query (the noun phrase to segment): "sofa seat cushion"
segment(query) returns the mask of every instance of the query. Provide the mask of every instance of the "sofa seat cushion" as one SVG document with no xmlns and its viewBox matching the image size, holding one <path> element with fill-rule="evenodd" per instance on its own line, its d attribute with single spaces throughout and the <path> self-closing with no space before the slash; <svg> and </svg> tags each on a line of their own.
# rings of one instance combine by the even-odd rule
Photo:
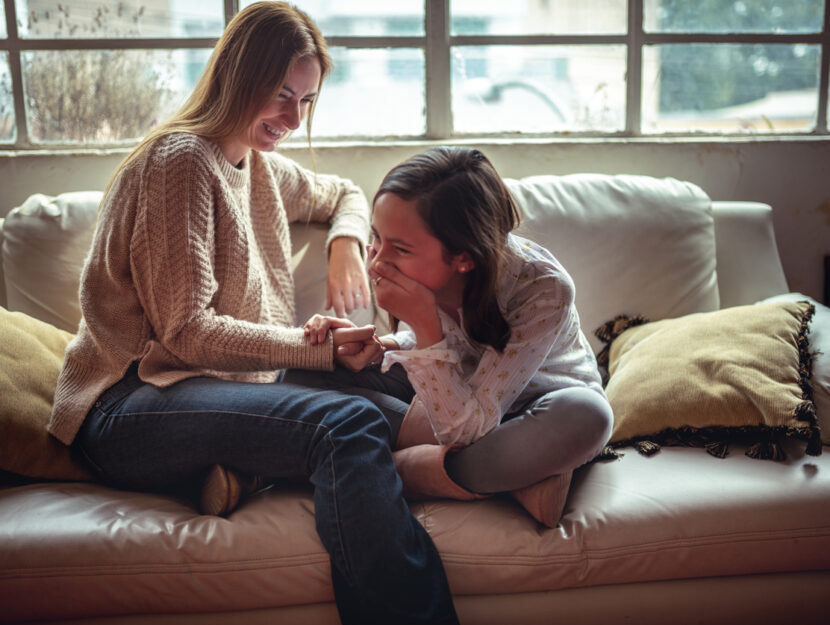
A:
<svg viewBox="0 0 830 625">
<path fill-rule="evenodd" d="M 411 505 L 414 513 L 434 538 L 445 564 L 452 590 L 456 596 L 498 594 L 674 579 L 830 569 L 830 455 L 806 458 L 794 452 L 782 463 L 761 463 L 736 453 L 722 460 L 685 448 L 668 448 L 650 459 L 632 452 L 615 461 L 594 463 L 577 471 L 561 524 L 555 529 L 543 528 L 507 497 L 474 502 L 430 501 Z M 199 516 L 190 502 L 160 495 L 116 491 L 93 483 L 52 483 L 21 486 L 0 491 L 0 602 L 7 618 L 46 618 L 125 614 L 249 610 L 332 601 L 328 556 L 316 536 L 310 491 L 273 488 L 255 495 L 228 519 Z"/>
</svg>

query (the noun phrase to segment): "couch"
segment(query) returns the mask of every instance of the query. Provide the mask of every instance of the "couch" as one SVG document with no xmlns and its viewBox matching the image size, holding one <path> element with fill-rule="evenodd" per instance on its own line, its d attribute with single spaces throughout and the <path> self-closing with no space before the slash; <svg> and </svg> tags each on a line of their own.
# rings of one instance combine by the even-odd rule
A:
<svg viewBox="0 0 830 625">
<path fill-rule="evenodd" d="M 470 502 L 438 500 L 411 501 L 411 510 L 433 538 L 443 558 L 462 624 L 618 623 L 827 623 L 830 619 L 830 454 L 821 454 L 821 443 L 830 443 L 829 311 L 824 304 L 789 292 L 776 247 L 770 206 L 748 202 L 712 202 L 702 189 L 683 180 L 585 174 L 508 180 L 525 218 L 519 233 L 549 247 L 574 276 L 581 321 L 597 352 L 606 354 L 609 368 L 626 368 L 612 341 L 628 327 L 698 319 L 698 330 L 636 383 L 617 391 L 613 403 L 635 398 L 668 414 L 682 401 L 673 389 L 661 398 L 650 397 L 647 383 L 685 358 L 724 314 L 752 315 L 768 304 L 785 317 L 800 314 L 799 345 L 780 337 L 770 351 L 799 359 L 800 374 L 783 381 L 798 395 L 800 425 L 694 428 L 731 436 L 729 446 L 644 432 L 617 443 L 607 456 L 577 469 L 561 521 L 553 530 L 539 524 L 506 495 Z M 294 623 L 337 624 L 328 559 L 314 530 L 312 493 L 303 485 L 274 487 L 257 493 L 227 518 L 201 516 L 190 499 L 152 493 L 119 491 L 91 481 L 74 457 L 41 439 L 12 465 L 1 457 L 5 485 L 0 491 L 0 621 L 51 623 Z M 87 248 L 100 192 L 35 197 L 10 212 L 2 225 L 6 323 L 61 337 L 50 349 L 59 355 L 42 367 L 56 373 L 61 348 L 78 323 L 77 274 Z M 293 225 L 299 318 L 321 308 L 325 268 L 320 227 Z M 774 334 L 771 320 L 749 331 L 748 347 L 737 347 L 708 366 L 716 377 L 746 349 Z M 726 408 L 703 398 L 694 406 L 697 414 L 714 416 L 746 398 L 728 399 Z M 811 301 L 813 309 L 777 309 L 777 302 Z M 0 450 L 11 459 L 16 445 L 7 428 Z M 38 350 L 28 348 L 3 366 L 16 375 L 15 365 Z M 369 309 L 356 317 L 384 327 L 384 317 Z M 8 395 L 3 406 L 5 420 L 21 397 Z M 773 359 L 766 351 L 737 372 Z M 697 374 L 668 373 L 678 383 Z M 738 384 L 718 380 L 718 385 L 731 393 Z M 767 443 L 749 440 L 762 431 Z M 44 456 L 65 454 L 49 465 Z M 741 404 L 738 417 L 755 409 Z M 748 387 L 763 385 L 752 377 Z"/>
</svg>

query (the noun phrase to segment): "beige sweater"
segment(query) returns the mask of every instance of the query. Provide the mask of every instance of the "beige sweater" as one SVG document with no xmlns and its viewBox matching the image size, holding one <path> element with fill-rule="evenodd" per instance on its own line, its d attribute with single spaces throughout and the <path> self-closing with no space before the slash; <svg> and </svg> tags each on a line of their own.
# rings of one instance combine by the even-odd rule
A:
<svg viewBox="0 0 830 625">
<path fill-rule="evenodd" d="M 312 347 L 296 324 L 288 222 L 307 220 L 331 223 L 328 241 L 341 236 L 355 237 L 364 246 L 368 232 L 368 206 L 360 189 L 345 179 L 311 173 L 276 153 L 250 152 L 239 170 L 229 163 L 215 144 L 194 135 L 180 133 L 163 138 L 119 175 L 103 202 L 91 250 L 82 272 L 80 294 L 83 315 L 77 335 L 67 348 L 65 361 L 58 382 L 48 431 L 67 445 L 71 443 L 92 405 L 105 390 L 121 378 L 133 362 L 138 361 L 140 378 L 161 387 L 198 374 L 251 382 L 272 382 L 281 368 L 333 369 L 332 342 Z"/>
</svg>

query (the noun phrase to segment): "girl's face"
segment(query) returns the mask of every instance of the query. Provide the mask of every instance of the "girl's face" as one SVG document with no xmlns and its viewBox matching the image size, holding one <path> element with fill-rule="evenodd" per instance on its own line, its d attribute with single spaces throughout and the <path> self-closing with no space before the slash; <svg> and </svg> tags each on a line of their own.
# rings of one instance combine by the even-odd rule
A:
<svg viewBox="0 0 830 625">
<path fill-rule="evenodd" d="M 472 268 L 472 262 L 466 253 L 449 256 L 440 240 L 432 235 L 416 208 L 417 199 L 405 200 L 392 193 L 383 193 L 375 202 L 373 211 L 372 238 L 370 253 L 371 263 L 385 262 L 396 267 L 403 274 L 434 292 L 438 301 L 457 301 L 464 288 L 464 273 Z"/>
<path fill-rule="evenodd" d="M 257 114 L 251 124 L 238 135 L 229 138 L 221 145 L 223 153 L 232 164 L 237 165 L 251 149 L 263 151 L 272 151 L 280 140 L 290 131 L 297 129 L 307 114 L 317 94 L 321 75 L 320 64 L 316 57 L 300 57 L 291 65 L 282 88 Z"/>
</svg>

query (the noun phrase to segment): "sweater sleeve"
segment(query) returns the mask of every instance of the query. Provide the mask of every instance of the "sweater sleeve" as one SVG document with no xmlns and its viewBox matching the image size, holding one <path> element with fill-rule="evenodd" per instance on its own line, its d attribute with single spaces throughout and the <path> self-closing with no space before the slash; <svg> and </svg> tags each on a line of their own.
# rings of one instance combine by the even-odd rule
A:
<svg viewBox="0 0 830 625">
<path fill-rule="evenodd" d="M 178 361 L 182 367 L 190 369 L 212 369 L 225 372 L 272 370 L 288 367 L 333 369 L 333 348 L 331 342 L 312 347 L 300 328 L 288 328 L 259 323 L 258 310 L 249 315 L 218 314 L 215 305 L 219 285 L 215 273 L 215 197 L 219 185 L 208 154 L 190 144 L 187 150 L 174 144 L 165 144 L 151 160 L 142 182 L 134 232 L 130 245 L 133 278 L 154 337 L 145 355 L 163 362 Z M 240 285 L 242 295 L 246 285 Z"/>
<path fill-rule="evenodd" d="M 277 153 L 267 153 L 268 161 L 275 174 L 284 200 L 288 222 L 303 221 L 321 222 L 330 224 L 326 245 L 328 247 L 333 239 L 346 236 L 356 239 L 360 244 L 361 251 L 365 250 L 368 239 L 370 218 L 367 200 L 361 189 L 350 180 L 333 175 L 315 173 L 301 166 L 296 162 Z"/>
</svg>

